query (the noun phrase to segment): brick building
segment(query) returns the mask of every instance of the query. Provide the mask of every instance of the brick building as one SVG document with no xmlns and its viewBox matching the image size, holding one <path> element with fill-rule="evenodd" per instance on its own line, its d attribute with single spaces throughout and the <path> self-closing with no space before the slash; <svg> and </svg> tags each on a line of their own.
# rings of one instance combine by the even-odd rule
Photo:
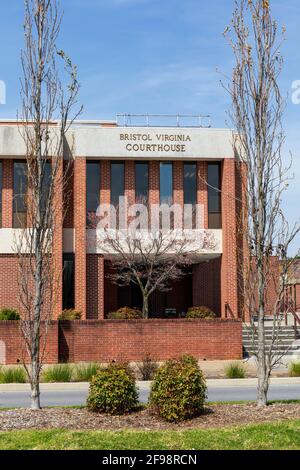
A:
<svg viewBox="0 0 300 470">
<path fill-rule="evenodd" d="M 148 126 L 120 126 L 115 122 L 96 122 L 76 121 L 68 131 L 64 148 L 64 160 L 67 188 L 57 188 L 56 195 L 57 219 L 54 236 L 54 252 L 55 266 L 61 266 L 61 277 L 54 320 L 64 308 L 82 311 L 82 321 L 53 324 L 48 341 L 48 362 L 65 361 L 143 360 L 148 354 L 161 361 L 187 352 L 201 359 L 221 359 L 242 358 L 242 302 L 239 293 L 238 257 L 240 252 L 237 225 L 240 215 L 241 176 L 239 163 L 233 151 L 232 131 L 193 126 L 154 127 Z M 90 243 L 95 237 L 95 229 L 90 223 L 100 204 L 117 204 L 119 197 L 125 197 L 132 203 L 145 197 L 150 208 L 154 204 L 178 205 L 183 208 L 188 204 L 202 206 L 202 231 L 213 236 L 214 244 L 200 250 L 195 261 L 183 278 L 172 285 L 172 289 L 169 293 L 155 292 L 150 299 L 150 320 L 117 321 L 105 319 L 108 313 L 124 306 L 141 307 L 141 296 L 137 289 L 131 286 L 121 288 L 111 283 L 107 276 L 112 268 L 107 256 L 98 243 Z M 26 195 L 25 148 L 17 123 L 12 121 L 1 121 L 0 126 L 0 307 L 15 308 L 20 310 L 17 277 L 18 262 L 14 251 L 15 236 L 29 224 L 26 215 Z M 17 324 L 0 322 L 0 356 L 6 357 L 3 363 L 14 363 L 21 359 L 23 348 Z M 167 319 L 168 315 L 180 316 L 190 307 L 203 305 L 211 308 L 220 317 L 215 320 L 197 320 Z"/>
<path fill-rule="evenodd" d="M 187 203 L 200 204 L 204 207 L 203 228 L 212 232 L 216 241 L 215 248 L 200 253 L 198 260 L 183 279 L 175 284 L 168 294 L 158 292 L 152 295 L 150 306 L 151 316 L 162 316 L 169 309 L 178 313 L 184 312 L 191 306 L 206 305 L 223 318 L 230 312 L 231 317 L 239 318 L 242 314 L 238 291 L 238 244 L 237 223 L 239 211 L 238 203 L 241 184 L 239 165 L 232 148 L 232 132 L 228 130 L 197 127 L 138 127 L 118 126 L 116 122 L 78 122 L 73 124 L 68 133 L 65 145 L 65 159 L 70 161 L 68 183 L 68 196 L 61 194 L 61 221 L 55 233 L 55 260 L 64 267 L 56 315 L 66 307 L 82 311 L 84 319 L 103 319 L 107 313 L 125 305 L 139 307 L 141 300 L 135 288 L 121 288 L 111 283 L 106 276 L 111 268 L 100 248 L 89 245 L 88 241 L 93 229 L 89 227 L 88 218 L 91 213 L 95 213 L 99 204 L 112 203 L 120 196 L 125 196 L 133 202 L 139 195 L 146 195 L 150 204 L 163 203 L 166 199 L 182 206 Z M 24 179 L 24 145 L 16 123 L 1 121 L 0 126 L 1 215 L 0 244 L 0 307 L 18 307 L 16 272 L 16 260 L 13 247 L 13 239 L 16 231 L 20 230 L 20 224 L 26 220 L 25 207 L 23 201 L 26 191 Z"/>
</svg>

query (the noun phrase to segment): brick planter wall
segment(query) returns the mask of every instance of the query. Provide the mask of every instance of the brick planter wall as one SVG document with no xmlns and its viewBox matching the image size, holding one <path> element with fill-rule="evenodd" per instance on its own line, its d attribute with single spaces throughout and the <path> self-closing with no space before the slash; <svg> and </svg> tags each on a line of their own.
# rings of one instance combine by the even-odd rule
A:
<svg viewBox="0 0 300 470">
<path fill-rule="evenodd" d="M 19 328 L 19 322 L 11 321 L 0 321 L 0 364 L 12 365 L 22 361 L 23 357 L 26 357 L 26 352 Z M 58 322 L 50 322 L 47 340 L 47 345 L 44 362 L 49 364 L 58 363 Z"/>
<path fill-rule="evenodd" d="M 242 323 L 237 320 L 218 320 L 133 320 L 129 321 L 109 320 L 100 321 L 96 320 L 65 322 L 59 323 L 59 354 L 60 360 L 72 362 L 87 361 L 109 362 L 113 360 L 120 361 L 141 361 L 149 354 L 154 360 L 164 360 L 185 354 L 190 354 L 199 359 L 215 360 L 220 359 L 242 359 Z"/>
</svg>

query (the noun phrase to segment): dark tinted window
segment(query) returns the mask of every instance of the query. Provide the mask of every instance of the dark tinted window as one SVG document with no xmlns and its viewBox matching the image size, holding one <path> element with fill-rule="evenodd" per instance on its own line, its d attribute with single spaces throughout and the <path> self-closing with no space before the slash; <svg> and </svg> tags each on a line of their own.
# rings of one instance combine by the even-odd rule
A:
<svg viewBox="0 0 300 470">
<path fill-rule="evenodd" d="M 187 204 L 196 205 L 197 201 L 197 167 L 196 163 L 185 163 L 184 166 L 184 204 Z"/>
<path fill-rule="evenodd" d="M 14 162 L 14 185 L 13 208 L 13 228 L 19 228 L 26 227 L 26 197 L 27 187 L 26 166 L 26 162 Z"/>
<path fill-rule="evenodd" d="M 149 165 L 146 161 L 146 163 L 142 162 L 137 162 L 135 165 L 135 186 L 136 200 L 140 202 L 146 201 L 145 202 L 149 201 L 148 200 L 149 184 Z"/>
<path fill-rule="evenodd" d="M 48 201 L 49 200 L 49 196 L 51 181 L 51 163 L 46 161 L 45 166 L 43 172 L 44 176 L 43 177 L 42 188 L 43 186 L 42 195 L 42 211 L 46 210 Z M 48 211 L 47 218 L 48 216 L 49 220 L 48 222 L 50 226 L 51 224 L 51 219 L 50 221 L 51 215 L 51 211 Z"/>
<path fill-rule="evenodd" d="M 172 205 L 173 201 L 173 166 L 171 162 L 161 162 L 160 165 L 160 202 L 161 204 L 165 204 Z"/>
<path fill-rule="evenodd" d="M 96 211 L 100 203 L 100 162 L 87 162 L 86 179 L 86 188 L 87 194 L 86 193 L 87 216 L 87 225 L 94 227 Z"/>
<path fill-rule="evenodd" d="M 112 162 L 111 165 L 111 202 L 115 207 L 119 205 L 119 197 L 124 196 L 124 187 L 125 171 L 124 162 Z"/>
<path fill-rule="evenodd" d="M 73 253 L 65 253 L 63 256 L 63 309 L 73 309 L 75 305 L 75 258 Z"/>
<path fill-rule="evenodd" d="M 209 228 L 215 229 L 217 228 L 221 228 L 221 186 L 220 163 L 209 163 L 208 166 L 208 202 L 209 224 Z"/>
</svg>

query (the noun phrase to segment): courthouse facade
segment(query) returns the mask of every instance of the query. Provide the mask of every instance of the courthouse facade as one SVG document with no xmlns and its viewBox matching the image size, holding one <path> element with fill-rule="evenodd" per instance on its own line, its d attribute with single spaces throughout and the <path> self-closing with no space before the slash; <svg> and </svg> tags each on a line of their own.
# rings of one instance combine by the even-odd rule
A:
<svg viewBox="0 0 300 470">
<path fill-rule="evenodd" d="M 170 203 L 182 205 L 189 204 L 200 204 L 203 208 L 203 229 L 214 237 L 215 245 L 202 249 L 193 265 L 188 270 L 186 276 L 174 284 L 170 293 L 157 292 L 152 295 L 150 303 L 150 316 L 162 318 L 166 315 L 182 315 L 191 306 L 208 306 L 220 317 L 240 318 L 242 314 L 242 302 L 240 294 L 238 269 L 239 239 L 237 223 L 240 216 L 241 177 L 240 164 L 233 150 L 232 132 L 228 130 L 199 127 L 158 127 L 120 126 L 115 122 L 95 122 L 77 121 L 69 129 L 65 145 L 65 164 L 69 170 L 67 194 L 57 192 L 60 199 L 61 222 L 56 228 L 54 254 L 57 265 L 64 268 L 60 284 L 56 316 L 64 309 L 73 308 L 82 312 L 83 319 L 104 319 L 108 313 L 124 306 L 141 307 L 141 299 L 138 290 L 134 286 L 122 287 L 112 284 L 107 275 L 112 269 L 106 254 L 101 251 L 101 244 L 89 244 L 94 228 L 90 224 L 91 215 L 95 214 L 99 204 L 116 204 L 120 196 L 125 196 L 132 203 L 142 197 L 150 204 Z M 13 243 L 16 234 L 26 222 L 26 179 L 24 175 L 25 153 L 24 145 L 16 122 L 2 121 L 0 125 L 0 193 L 1 197 L 0 232 L 0 307 L 18 308 L 17 263 Z"/>
</svg>

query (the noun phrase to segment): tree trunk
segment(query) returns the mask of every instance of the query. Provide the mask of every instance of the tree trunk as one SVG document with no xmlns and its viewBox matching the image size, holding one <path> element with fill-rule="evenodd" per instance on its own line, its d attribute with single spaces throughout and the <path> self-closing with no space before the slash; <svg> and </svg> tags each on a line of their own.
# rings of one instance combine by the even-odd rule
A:
<svg viewBox="0 0 300 470">
<path fill-rule="evenodd" d="M 35 410 L 39 410 L 41 409 L 40 398 L 39 375 L 39 366 L 36 361 L 35 358 L 32 358 L 31 371 L 31 409 Z"/>
<path fill-rule="evenodd" d="M 148 295 L 143 294 L 143 309 L 142 314 L 143 312 L 143 317 L 144 319 L 148 319 L 149 315 L 149 300 Z"/>
</svg>

